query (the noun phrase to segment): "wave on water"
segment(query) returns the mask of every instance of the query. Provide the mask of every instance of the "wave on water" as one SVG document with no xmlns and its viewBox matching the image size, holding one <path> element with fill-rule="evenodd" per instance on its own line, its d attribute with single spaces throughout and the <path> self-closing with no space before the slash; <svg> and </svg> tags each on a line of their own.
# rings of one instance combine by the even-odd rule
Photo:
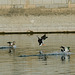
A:
<svg viewBox="0 0 75 75">
<path fill-rule="evenodd" d="M 18 57 L 24 57 L 37 56 L 44 56 L 47 55 L 45 56 L 54 55 L 70 55 L 75 53 L 67 52 L 54 52 L 52 53 L 40 54 L 28 55 L 21 55 Z"/>
</svg>

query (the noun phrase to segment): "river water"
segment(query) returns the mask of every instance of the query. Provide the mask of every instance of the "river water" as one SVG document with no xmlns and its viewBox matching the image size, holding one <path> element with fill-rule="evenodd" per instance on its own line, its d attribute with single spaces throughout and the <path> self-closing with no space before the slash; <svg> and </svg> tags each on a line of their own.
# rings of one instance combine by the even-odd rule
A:
<svg viewBox="0 0 75 75">
<path fill-rule="evenodd" d="M 75 34 L 47 34 L 48 38 L 44 41 L 45 46 L 39 46 L 37 40 L 37 36 L 41 37 L 44 34 L 35 34 L 31 35 L 27 34 L 14 34 L 10 35 L 0 35 L 0 46 L 8 46 L 7 41 L 16 41 L 16 45 L 17 47 L 14 52 L 8 53 L 9 50 L 7 49 L 0 49 L 0 75 L 75 75 L 75 55 L 65 56 L 48 56 L 46 60 L 45 61 L 42 57 L 40 60 L 38 56 L 22 57 L 18 57 L 21 55 L 31 55 L 40 54 L 37 52 L 42 50 L 45 54 L 46 53 L 58 52 L 60 50 L 60 46 L 62 45 L 65 46 L 69 46 L 72 53 L 75 53 Z M 61 59 L 63 58 L 65 57 L 65 59 Z"/>
</svg>

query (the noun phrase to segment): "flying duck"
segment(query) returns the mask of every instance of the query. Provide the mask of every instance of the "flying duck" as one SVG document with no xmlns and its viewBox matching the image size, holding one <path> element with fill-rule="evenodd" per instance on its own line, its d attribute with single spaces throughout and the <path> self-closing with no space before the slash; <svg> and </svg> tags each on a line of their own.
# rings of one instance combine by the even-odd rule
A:
<svg viewBox="0 0 75 75">
<path fill-rule="evenodd" d="M 40 47 L 41 46 L 43 45 L 43 40 L 42 39 L 38 37 L 38 41 Z"/>
<path fill-rule="evenodd" d="M 40 39 L 38 36 L 38 40 L 39 46 L 45 45 L 44 44 L 44 40 L 49 37 L 46 37 L 46 35 L 45 33 Z"/>
<path fill-rule="evenodd" d="M 70 52 L 70 47 L 66 47 L 62 46 L 59 48 L 61 48 L 61 52 Z"/>
</svg>

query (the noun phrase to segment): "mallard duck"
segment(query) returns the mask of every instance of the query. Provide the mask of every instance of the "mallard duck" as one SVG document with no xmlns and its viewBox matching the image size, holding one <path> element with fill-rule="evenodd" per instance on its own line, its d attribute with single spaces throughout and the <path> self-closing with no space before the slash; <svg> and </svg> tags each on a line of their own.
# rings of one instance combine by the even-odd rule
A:
<svg viewBox="0 0 75 75">
<path fill-rule="evenodd" d="M 70 47 L 66 47 L 62 46 L 59 48 L 61 48 L 61 52 L 70 52 Z"/>
</svg>

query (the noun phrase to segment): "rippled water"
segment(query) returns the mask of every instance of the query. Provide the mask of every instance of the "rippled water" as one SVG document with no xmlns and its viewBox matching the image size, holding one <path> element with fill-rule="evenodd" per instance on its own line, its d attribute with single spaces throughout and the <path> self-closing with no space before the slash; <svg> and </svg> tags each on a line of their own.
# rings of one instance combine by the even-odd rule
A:
<svg viewBox="0 0 75 75">
<path fill-rule="evenodd" d="M 65 59 L 62 60 L 63 57 L 64 59 L 64 56 L 48 56 L 46 60 L 42 59 L 44 58 L 40 59 L 39 58 L 38 56 L 26 57 L 19 57 L 17 56 L 24 55 L 29 55 L 38 54 L 38 51 L 42 50 L 45 53 L 58 52 L 60 50 L 60 46 L 62 45 L 66 46 L 70 46 L 71 51 L 74 53 L 75 53 L 75 34 L 47 34 L 48 38 L 44 43 L 45 43 L 45 46 L 39 46 L 37 40 L 37 36 L 41 37 L 43 35 L 41 34 L 28 35 L 26 34 L 15 34 L 11 35 L 0 35 L 0 46 L 8 46 L 7 43 L 7 41 L 11 41 L 15 40 L 16 41 L 16 45 L 17 47 L 15 51 L 16 52 L 8 53 L 9 50 L 7 49 L 0 49 L 0 75 L 75 75 L 75 55 L 65 56 Z"/>
</svg>

